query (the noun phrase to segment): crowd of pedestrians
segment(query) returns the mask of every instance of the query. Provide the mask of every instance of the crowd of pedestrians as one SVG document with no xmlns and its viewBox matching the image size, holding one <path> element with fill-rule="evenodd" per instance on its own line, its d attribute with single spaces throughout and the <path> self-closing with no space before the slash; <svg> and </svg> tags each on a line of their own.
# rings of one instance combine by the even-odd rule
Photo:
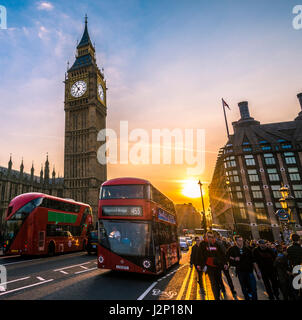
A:
<svg viewBox="0 0 302 320">
<path fill-rule="evenodd" d="M 257 241 L 253 240 L 249 241 L 244 239 L 239 235 L 235 235 L 233 239 L 222 237 L 217 233 L 210 231 L 205 234 L 204 239 L 195 236 L 195 243 L 192 248 L 190 261 L 191 267 L 195 266 L 198 276 L 198 282 L 200 286 L 200 291 L 203 296 L 205 292 L 202 279 L 203 273 L 208 274 L 215 300 L 220 300 L 221 294 L 226 292 L 222 277 L 223 273 L 234 298 L 237 299 L 237 295 L 230 272 L 231 267 L 238 278 L 243 296 L 247 300 L 258 300 L 256 278 L 263 283 L 269 299 L 272 300 L 302 300 L 302 294 L 299 289 L 294 289 L 293 284 L 293 280 L 296 275 L 293 272 L 293 268 L 298 265 L 302 265 L 302 242 L 299 235 L 295 234 L 291 234 L 291 244 L 288 245 L 283 242 L 271 242 L 261 239 Z"/>
</svg>

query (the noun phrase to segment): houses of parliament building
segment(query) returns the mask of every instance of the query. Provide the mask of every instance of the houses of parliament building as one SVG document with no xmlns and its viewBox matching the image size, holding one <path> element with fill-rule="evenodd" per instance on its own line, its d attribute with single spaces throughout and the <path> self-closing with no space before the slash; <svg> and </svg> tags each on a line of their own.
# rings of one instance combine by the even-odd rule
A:
<svg viewBox="0 0 302 320">
<path fill-rule="evenodd" d="M 77 46 L 77 51 L 75 61 L 65 75 L 65 99 L 64 103 L 65 119 L 64 171 L 64 178 L 56 177 L 55 168 L 51 172 L 48 155 L 39 175 L 35 175 L 35 170 L 33 164 L 30 174 L 24 172 L 23 159 L 19 170 L 13 170 L 13 160 L 11 155 L 7 167 L 0 167 L 0 229 L 4 222 L 6 210 L 12 198 L 20 194 L 28 192 L 40 192 L 60 197 L 69 198 L 82 202 L 90 204 L 92 208 L 95 221 L 97 217 L 97 211 L 100 185 L 107 179 L 107 167 L 99 163 L 97 159 L 97 152 L 103 143 L 97 141 L 97 136 L 99 131 L 106 128 L 107 107 L 106 102 L 106 82 L 103 74 L 98 67 L 96 62 L 95 49 L 90 39 L 86 16 L 83 36 Z"/>
</svg>

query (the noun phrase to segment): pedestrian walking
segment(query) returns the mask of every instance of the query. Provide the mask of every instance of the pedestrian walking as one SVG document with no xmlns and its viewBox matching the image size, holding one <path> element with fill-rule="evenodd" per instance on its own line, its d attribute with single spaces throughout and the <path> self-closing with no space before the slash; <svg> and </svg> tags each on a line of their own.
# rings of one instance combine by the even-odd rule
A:
<svg viewBox="0 0 302 320">
<path fill-rule="evenodd" d="M 287 255 L 291 272 L 296 265 L 301 265 L 302 263 L 302 248 L 300 244 L 300 236 L 297 234 L 292 234 L 290 238 L 292 243 L 287 249 Z M 298 290 L 294 289 L 291 285 L 291 290 L 293 297 L 294 300 L 298 300 L 302 299 L 301 293 L 300 290 Z M 293 273 L 290 278 L 290 282 L 292 283 L 294 277 Z"/>
<path fill-rule="evenodd" d="M 230 248 L 227 252 L 227 257 L 231 265 L 235 266 L 237 275 L 239 280 L 242 292 L 246 300 L 258 300 L 257 291 L 256 280 L 254 276 L 253 271 L 255 269 L 258 279 L 261 279 L 261 274 L 257 264 L 255 261 L 251 250 L 243 245 L 244 241 L 240 235 L 236 235 L 234 238 L 235 245 Z"/>
<path fill-rule="evenodd" d="M 227 269 L 223 268 L 222 270 L 226 278 L 230 289 L 234 298 L 238 297 L 237 296 L 236 290 L 235 290 L 233 282 L 229 272 L 229 266 Z M 218 233 L 216 241 L 221 247 L 225 256 L 229 247 L 226 241 L 226 239 L 223 239 Z M 221 289 L 224 295 L 226 294 L 226 290 L 221 276 Z"/>
<path fill-rule="evenodd" d="M 191 252 L 190 261 L 190 266 L 191 268 L 194 266 L 197 272 L 198 276 L 198 282 L 200 287 L 200 291 L 201 295 L 205 296 L 205 291 L 204 289 L 202 275 L 203 277 L 203 272 L 199 267 L 199 270 L 197 266 L 199 265 L 198 260 L 198 253 L 201 241 L 199 237 L 195 237 L 195 243 L 192 248 Z"/>
<path fill-rule="evenodd" d="M 213 232 L 210 231 L 206 233 L 205 240 L 201 242 L 200 247 L 198 258 L 199 264 L 198 268 L 204 272 L 206 272 L 210 279 L 211 285 L 215 300 L 220 300 L 220 296 L 221 284 L 222 281 L 221 276 L 221 272 L 223 268 L 228 268 L 225 254 L 224 253 L 220 246 L 216 241 Z"/>
<path fill-rule="evenodd" d="M 274 266 L 276 270 L 277 274 L 278 281 L 279 287 L 283 297 L 283 300 L 287 300 L 291 297 L 290 282 L 291 270 L 289 264 L 288 257 L 287 259 L 287 254 L 282 245 L 278 244 L 276 247 L 277 251 L 277 255 L 274 262 Z"/>
<path fill-rule="evenodd" d="M 260 270 L 262 279 L 266 289 L 268 295 L 270 300 L 279 300 L 279 288 L 276 270 L 274 266 L 274 262 L 276 257 L 276 253 L 269 247 L 265 240 L 261 239 L 258 241 L 258 245 L 253 251 L 254 258 Z"/>
</svg>

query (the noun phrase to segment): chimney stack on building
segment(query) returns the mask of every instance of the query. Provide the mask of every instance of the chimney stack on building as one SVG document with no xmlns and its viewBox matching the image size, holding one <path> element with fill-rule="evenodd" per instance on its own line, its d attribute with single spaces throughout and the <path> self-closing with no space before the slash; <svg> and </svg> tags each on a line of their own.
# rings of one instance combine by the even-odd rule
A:
<svg viewBox="0 0 302 320">
<path fill-rule="evenodd" d="M 248 103 L 247 101 L 242 101 L 244 102 L 239 102 L 238 105 L 240 110 L 241 120 L 244 120 L 252 118 L 250 116 L 249 110 Z"/>
</svg>

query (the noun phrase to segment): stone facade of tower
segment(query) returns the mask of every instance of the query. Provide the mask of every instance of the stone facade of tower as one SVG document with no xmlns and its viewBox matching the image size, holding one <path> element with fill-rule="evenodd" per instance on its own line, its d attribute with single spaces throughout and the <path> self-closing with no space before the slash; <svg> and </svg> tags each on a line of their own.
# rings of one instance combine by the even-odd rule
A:
<svg viewBox="0 0 302 320">
<path fill-rule="evenodd" d="M 82 38 L 77 47 L 76 60 L 70 69 L 68 69 L 65 81 L 65 102 L 64 106 L 65 114 L 65 141 L 64 164 L 64 193 L 65 197 L 90 204 L 96 221 L 100 185 L 107 179 L 107 170 L 106 165 L 101 165 L 98 161 L 97 156 L 97 152 L 101 145 L 97 140 L 97 136 L 99 131 L 106 128 L 106 116 L 107 112 L 106 103 L 106 82 L 103 74 L 96 64 L 95 49 L 90 40 L 86 17 L 84 32 Z"/>
</svg>

